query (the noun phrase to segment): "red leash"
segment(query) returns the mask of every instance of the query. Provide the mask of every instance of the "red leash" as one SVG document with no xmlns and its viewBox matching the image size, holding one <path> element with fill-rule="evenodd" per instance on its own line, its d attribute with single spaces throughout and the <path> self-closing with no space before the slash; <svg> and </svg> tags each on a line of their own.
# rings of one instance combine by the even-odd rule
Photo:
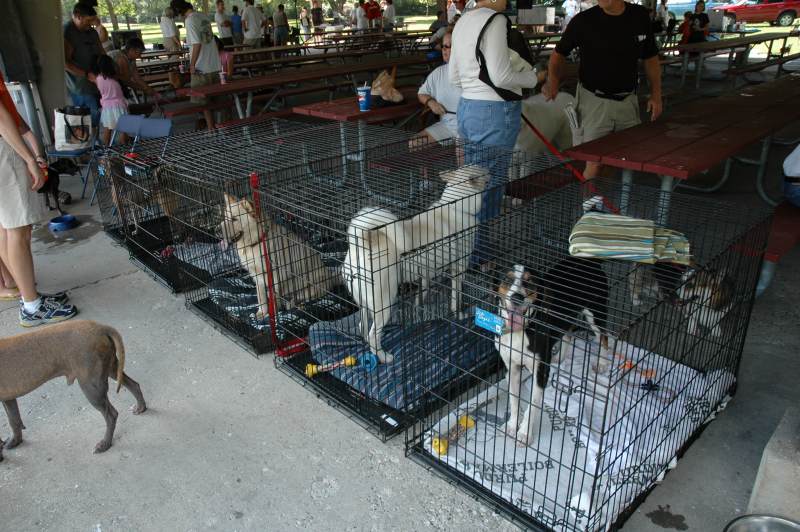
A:
<svg viewBox="0 0 800 532">
<path fill-rule="evenodd" d="M 544 136 L 522 112 L 521 117 L 527 125 L 552 154 L 562 161 L 565 167 L 570 170 L 579 182 L 586 184 L 591 193 L 602 198 L 603 203 L 605 207 L 615 214 L 619 214 L 619 209 L 608 201 L 605 197 L 599 193 L 593 183 L 589 182 L 582 172 L 569 162 L 568 158 L 553 145 L 551 141 Z"/>
</svg>

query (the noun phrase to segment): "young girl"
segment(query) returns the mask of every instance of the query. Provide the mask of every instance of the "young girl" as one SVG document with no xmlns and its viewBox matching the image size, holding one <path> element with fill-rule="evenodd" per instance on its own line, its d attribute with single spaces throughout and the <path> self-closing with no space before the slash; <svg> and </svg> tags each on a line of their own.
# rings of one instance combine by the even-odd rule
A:
<svg viewBox="0 0 800 532">
<path fill-rule="evenodd" d="M 96 83 L 101 96 L 101 122 L 103 129 L 101 138 L 104 144 L 109 145 L 112 132 L 116 127 L 119 117 L 128 113 L 127 103 L 121 85 L 116 79 L 116 70 L 114 60 L 104 54 L 97 58 L 95 67 Z M 120 142 L 124 143 L 128 140 L 124 134 L 119 136 Z"/>
</svg>

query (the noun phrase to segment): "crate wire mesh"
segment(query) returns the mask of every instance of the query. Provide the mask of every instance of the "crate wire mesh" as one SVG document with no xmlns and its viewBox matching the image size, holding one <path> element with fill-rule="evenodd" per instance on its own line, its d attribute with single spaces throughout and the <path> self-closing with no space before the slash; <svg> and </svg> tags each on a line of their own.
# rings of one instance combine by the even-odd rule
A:
<svg viewBox="0 0 800 532">
<path fill-rule="evenodd" d="M 664 220 L 665 227 L 684 233 L 690 244 L 693 262 L 688 266 L 643 264 L 614 259 L 576 259 L 568 254 L 570 232 L 583 214 L 584 186 L 577 183 L 546 194 L 486 223 L 406 255 L 400 265 L 404 276 L 428 270 L 433 282 L 402 302 L 401 318 L 408 354 L 427 357 L 429 367 L 447 368 L 475 378 L 443 396 L 427 374 L 419 376 L 427 400 L 444 406 L 407 431 L 407 454 L 480 497 L 524 526 L 551 530 L 594 531 L 621 524 L 733 392 L 771 218 L 767 209 L 740 210 L 729 205 L 674 193 L 668 211 L 659 190 L 644 186 L 630 189 L 614 182 L 594 180 L 614 206 L 628 193 L 626 215 L 647 220 Z M 486 231 L 490 259 L 478 275 L 440 270 L 432 255 L 457 253 L 463 239 L 474 239 L 479 229 Z M 461 347 L 453 342 L 454 330 L 461 345 L 481 346 L 501 355 L 514 368 L 486 378 L 452 361 L 447 355 Z M 454 315 L 448 307 L 418 303 L 442 298 L 458 286 L 473 306 Z M 605 350 L 579 311 L 588 306 L 610 347 Z M 420 322 L 446 332 L 432 338 L 416 334 Z M 518 402 L 516 424 L 510 415 Z"/>
<path fill-rule="evenodd" d="M 236 341 L 257 355 L 273 350 L 272 332 L 267 319 L 266 297 L 262 290 L 264 283 L 256 282 L 264 272 L 262 257 L 258 245 L 261 229 L 256 221 L 250 177 L 253 173 L 267 175 L 288 168 L 305 168 L 317 160 L 328 160 L 337 165 L 344 176 L 356 175 L 369 159 L 407 148 L 410 133 L 387 128 L 347 123 L 329 123 L 314 125 L 284 121 L 275 121 L 224 132 L 224 137 L 200 138 L 181 149 L 171 146 L 157 171 L 165 194 L 175 205 L 169 215 L 171 241 L 160 247 L 160 253 L 176 264 L 186 291 L 187 304 Z M 283 319 L 296 322 L 289 307 Z"/>
<path fill-rule="evenodd" d="M 389 150 L 384 157 L 368 160 L 363 172 L 344 174 L 340 160 L 329 159 L 260 176 L 257 192 L 271 271 L 268 288 L 277 309 L 289 307 L 304 326 L 282 320 L 278 312 L 273 330 L 289 338 L 278 345 L 276 361 L 279 367 L 325 397 L 379 437 L 387 438 L 398 433 L 412 420 L 421 402 L 420 388 L 404 374 L 412 364 L 419 373 L 428 370 L 406 356 L 399 334 L 396 306 L 413 284 L 429 280 L 399 276 L 400 255 L 421 246 L 477 224 L 485 196 L 494 196 L 498 209 L 515 201 L 525 201 L 544 190 L 550 190 L 572 179 L 569 173 L 545 171 L 556 163 L 550 156 L 530 157 L 502 149 L 451 140 Z M 441 269 L 467 270 L 470 265 L 468 250 L 474 243 L 464 241 L 465 257 L 455 263 L 442 256 L 436 265 Z M 463 361 L 478 370 L 495 364 L 493 357 L 467 352 Z M 311 304 L 302 304 L 296 294 L 312 286 L 319 291 Z M 291 229 L 274 237 L 276 225 Z M 443 386 L 449 385 L 448 375 L 438 375 Z M 506 175 L 513 179 L 504 198 Z M 502 178 L 496 180 L 489 167 L 501 172 Z M 504 165 L 486 164 L 503 159 Z M 497 180 L 504 184 L 488 186 Z M 333 307 L 343 312 L 329 312 Z M 420 329 L 420 334 L 434 334 Z"/>
</svg>

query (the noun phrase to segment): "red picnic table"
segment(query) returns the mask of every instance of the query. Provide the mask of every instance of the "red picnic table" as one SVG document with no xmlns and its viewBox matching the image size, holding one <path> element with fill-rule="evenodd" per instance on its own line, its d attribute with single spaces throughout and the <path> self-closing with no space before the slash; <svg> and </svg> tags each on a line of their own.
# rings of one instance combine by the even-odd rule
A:
<svg viewBox="0 0 800 532">
<path fill-rule="evenodd" d="M 388 59 L 383 58 L 351 64 L 328 66 L 320 68 L 303 68 L 286 72 L 279 72 L 257 77 L 233 80 L 225 84 L 216 84 L 195 88 L 183 89 L 182 93 L 192 96 L 209 98 L 233 95 L 239 118 L 246 118 L 252 114 L 252 106 L 254 92 L 273 89 L 273 94 L 264 107 L 268 107 L 276 98 L 286 92 L 289 85 L 311 81 L 323 80 L 327 83 L 330 78 L 342 76 L 350 80 L 355 90 L 357 83 L 353 76 L 361 73 L 376 72 L 386 69 L 424 65 L 432 66 L 438 63 L 440 59 L 430 59 L 425 55 L 420 54 Z M 243 109 L 240 98 L 240 94 L 247 94 L 246 109 Z"/>
<path fill-rule="evenodd" d="M 623 169 L 623 192 L 619 206 L 622 213 L 626 213 L 634 170 L 661 175 L 661 193 L 659 203 L 659 223 L 663 224 L 668 214 L 670 198 L 676 179 L 684 181 L 725 161 L 725 169 L 721 180 L 711 188 L 684 187 L 707 192 L 717 191 L 728 178 L 734 157 L 745 148 L 757 142 L 763 142 L 759 159 L 736 158 L 737 161 L 757 166 L 756 189 L 765 202 L 773 206 L 777 203 L 768 197 L 764 189 L 765 168 L 774 134 L 788 125 L 800 121 L 800 74 L 793 74 L 776 80 L 712 99 L 696 101 L 678 108 L 665 119 L 640 125 L 567 150 L 566 154 L 574 159 L 594 162 Z M 796 236 L 800 230 L 799 226 L 793 229 Z M 775 261 L 781 253 L 773 255 Z"/>
<path fill-rule="evenodd" d="M 355 93 L 349 97 L 341 98 L 326 102 L 320 102 L 296 106 L 292 109 L 295 114 L 343 122 L 360 121 L 369 124 L 378 124 L 412 117 L 422 108 L 416 96 L 417 92 L 416 88 L 401 88 L 405 99 L 403 103 L 377 108 L 373 108 L 368 111 L 361 111 Z"/>
</svg>

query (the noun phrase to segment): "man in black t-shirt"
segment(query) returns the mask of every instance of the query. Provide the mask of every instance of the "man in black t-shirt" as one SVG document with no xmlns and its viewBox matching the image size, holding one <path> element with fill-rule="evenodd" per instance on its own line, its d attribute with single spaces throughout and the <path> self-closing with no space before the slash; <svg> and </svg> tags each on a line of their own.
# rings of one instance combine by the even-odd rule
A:
<svg viewBox="0 0 800 532">
<path fill-rule="evenodd" d="M 640 123 L 638 100 L 636 93 L 638 85 L 638 61 L 643 60 L 651 92 L 647 105 L 652 121 L 659 117 L 662 110 L 661 87 L 661 69 L 649 14 L 646 8 L 619 0 L 598 0 L 598 5 L 577 14 L 570 22 L 550 59 L 547 85 L 542 89 L 547 99 L 553 99 L 557 95 L 566 57 L 577 48 L 580 53 L 579 79 L 580 83 L 576 96 L 576 109 L 580 123 L 574 134 L 574 144 L 579 144 L 602 137 L 612 132 L 626 129 Z M 587 163 L 584 175 L 590 179 L 596 176 L 599 167 L 598 163 Z"/>
</svg>

